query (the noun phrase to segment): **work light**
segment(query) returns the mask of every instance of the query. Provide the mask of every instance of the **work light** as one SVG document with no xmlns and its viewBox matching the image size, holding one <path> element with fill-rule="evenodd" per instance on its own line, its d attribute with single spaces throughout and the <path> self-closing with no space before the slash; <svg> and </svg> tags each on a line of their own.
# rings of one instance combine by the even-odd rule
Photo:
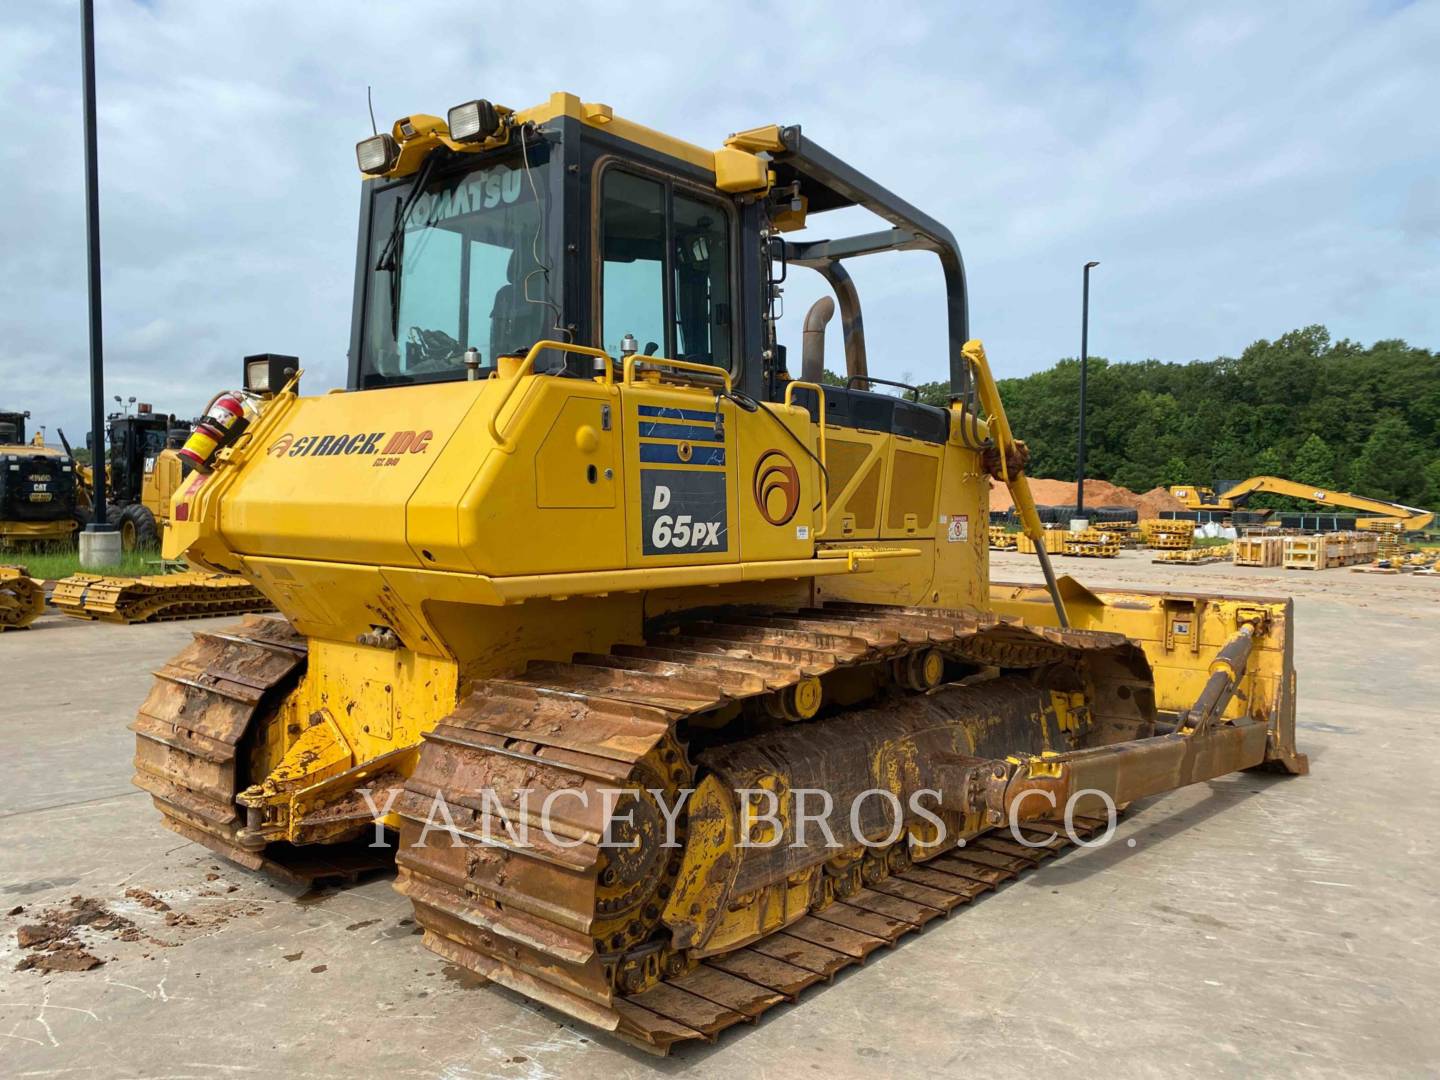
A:
<svg viewBox="0 0 1440 1080">
<path fill-rule="evenodd" d="M 297 357 L 267 353 L 249 356 L 244 359 L 244 389 L 254 394 L 265 396 L 278 392 L 298 372 L 299 362 Z"/>
<path fill-rule="evenodd" d="M 458 142 L 472 142 L 481 141 L 495 134 L 500 128 L 500 118 L 493 104 L 486 99 L 478 99 L 453 107 L 448 111 L 447 120 L 449 132 L 451 139 Z"/>
<path fill-rule="evenodd" d="M 356 146 L 356 155 L 359 168 L 363 173 L 374 175 L 384 174 L 393 167 L 399 156 L 399 146 L 391 135 L 383 133 L 361 140 Z"/>
</svg>

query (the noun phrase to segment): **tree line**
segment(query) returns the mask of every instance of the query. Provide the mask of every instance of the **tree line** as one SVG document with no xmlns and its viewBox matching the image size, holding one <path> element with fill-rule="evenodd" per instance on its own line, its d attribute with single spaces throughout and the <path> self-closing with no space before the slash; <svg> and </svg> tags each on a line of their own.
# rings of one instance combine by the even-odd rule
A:
<svg viewBox="0 0 1440 1080">
<path fill-rule="evenodd" d="M 1346 339 L 1333 341 L 1324 326 L 1312 326 L 1251 344 L 1238 358 L 1221 357 L 1211 361 L 1114 363 L 1095 356 L 1089 359 L 1087 386 L 1087 475 L 1138 491 L 1175 484 L 1223 484 L 1265 474 L 1429 508 L 1440 508 L 1440 369 L 1435 352 L 1394 340 L 1380 340 L 1367 347 Z M 1013 429 L 1031 448 L 1031 476 L 1073 479 L 1077 447 L 1079 361 L 1067 358 L 1046 371 L 998 382 Z M 943 405 L 949 397 L 947 382 L 919 386 L 921 400 Z M 1257 497 L 1251 505 L 1282 505 L 1275 497 Z"/>
</svg>

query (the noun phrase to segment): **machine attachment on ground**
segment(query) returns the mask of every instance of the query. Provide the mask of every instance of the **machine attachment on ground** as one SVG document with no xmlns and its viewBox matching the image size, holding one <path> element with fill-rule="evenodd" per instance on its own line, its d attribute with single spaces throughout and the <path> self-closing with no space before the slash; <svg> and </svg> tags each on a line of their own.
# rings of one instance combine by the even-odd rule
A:
<svg viewBox="0 0 1440 1080">
<path fill-rule="evenodd" d="M 10 565 L 0 565 L 0 631 L 26 628 L 43 613 L 45 599 L 41 583 L 29 577 L 25 567 Z"/>
</svg>

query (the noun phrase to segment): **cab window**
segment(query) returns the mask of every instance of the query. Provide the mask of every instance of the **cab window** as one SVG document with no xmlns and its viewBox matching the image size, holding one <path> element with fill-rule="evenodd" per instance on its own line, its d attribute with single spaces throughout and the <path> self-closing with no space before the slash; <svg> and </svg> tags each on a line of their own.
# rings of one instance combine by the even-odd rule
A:
<svg viewBox="0 0 1440 1080">
<path fill-rule="evenodd" d="M 617 357 L 626 334 L 634 335 L 639 353 L 732 367 L 733 309 L 731 294 L 731 246 L 729 220 L 724 204 L 692 196 L 670 183 L 611 168 L 603 173 L 601 217 L 601 294 L 602 346 Z"/>
</svg>

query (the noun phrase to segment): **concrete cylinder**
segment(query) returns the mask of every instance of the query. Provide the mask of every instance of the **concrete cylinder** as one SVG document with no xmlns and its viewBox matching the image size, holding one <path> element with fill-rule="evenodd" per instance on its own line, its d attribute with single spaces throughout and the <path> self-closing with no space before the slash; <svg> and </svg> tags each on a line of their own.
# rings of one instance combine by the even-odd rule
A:
<svg viewBox="0 0 1440 1080">
<path fill-rule="evenodd" d="M 113 530 L 101 532 L 86 530 L 79 533 L 79 563 L 82 569 L 92 570 L 116 566 L 121 562 L 122 552 L 121 534 Z"/>
</svg>

